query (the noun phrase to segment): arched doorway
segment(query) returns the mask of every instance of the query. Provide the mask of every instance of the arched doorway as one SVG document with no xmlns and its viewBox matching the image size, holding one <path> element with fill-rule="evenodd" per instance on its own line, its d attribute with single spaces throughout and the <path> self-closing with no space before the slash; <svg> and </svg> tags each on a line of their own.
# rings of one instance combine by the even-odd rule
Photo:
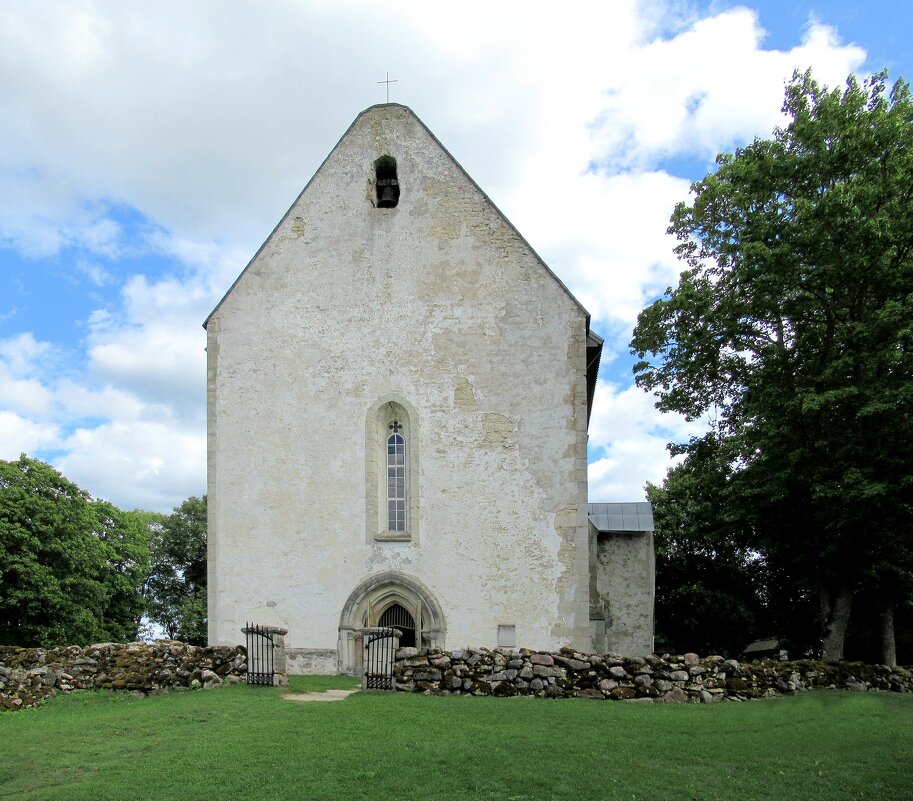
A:
<svg viewBox="0 0 913 801">
<path fill-rule="evenodd" d="M 365 578 L 349 596 L 340 617 L 338 649 L 340 673 L 360 675 L 362 671 L 362 629 L 390 625 L 403 631 L 400 647 L 411 645 L 418 647 L 443 648 L 446 630 L 442 609 L 430 590 L 417 579 L 397 571 L 387 571 Z"/>
</svg>

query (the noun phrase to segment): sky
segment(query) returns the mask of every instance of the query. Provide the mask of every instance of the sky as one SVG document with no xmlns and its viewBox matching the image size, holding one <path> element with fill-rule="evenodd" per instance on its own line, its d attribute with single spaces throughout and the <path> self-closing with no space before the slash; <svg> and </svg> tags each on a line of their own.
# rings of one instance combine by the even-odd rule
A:
<svg viewBox="0 0 913 801">
<path fill-rule="evenodd" d="M 666 229 L 675 203 L 687 199 L 690 184 L 712 170 L 715 155 L 769 134 L 780 122 L 784 85 L 795 69 L 812 69 L 818 81 L 833 86 L 887 67 L 892 78 L 913 76 L 908 36 L 913 27 L 913 1 L 755 0 L 615 0 L 597 3 L 477 2 L 446 3 L 253 0 L 135 3 L 96 0 L 4 0 L 0 5 L 0 459 L 16 459 L 22 452 L 49 462 L 88 492 L 120 506 L 165 512 L 206 489 L 205 336 L 202 323 L 359 112 L 385 100 L 384 76 L 391 76 L 390 100 L 410 106 L 590 311 L 592 328 L 607 339 L 590 427 L 590 501 L 642 500 L 646 481 L 661 482 L 670 463 L 665 444 L 701 433 L 700 423 L 656 412 L 653 398 L 633 385 L 628 344 L 639 311 L 676 283 L 679 270 Z"/>
</svg>

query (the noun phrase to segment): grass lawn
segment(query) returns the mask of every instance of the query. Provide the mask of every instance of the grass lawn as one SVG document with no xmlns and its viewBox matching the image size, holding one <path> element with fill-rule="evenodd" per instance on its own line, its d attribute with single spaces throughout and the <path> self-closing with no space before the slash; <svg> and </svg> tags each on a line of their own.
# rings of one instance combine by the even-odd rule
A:
<svg viewBox="0 0 913 801">
<path fill-rule="evenodd" d="M 335 703 L 295 703 L 283 700 L 279 690 L 236 685 L 217 690 L 179 693 L 143 699 L 121 694 L 87 692 L 56 698 L 40 708 L 0 715 L 0 798 L 42 801 L 102 801 L 155 799 L 159 801 L 278 801 L 286 799 L 498 799 L 504 801 L 631 799 L 690 801 L 694 799 L 783 800 L 810 799 L 913 799 L 913 695 L 823 693 L 757 702 L 708 705 L 646 705 L 590 701 L 444 697 L 358 693 Z M 292 691 L 352 687 L 353 680 L 339 677 L 293 678 Z"/>
</svg>

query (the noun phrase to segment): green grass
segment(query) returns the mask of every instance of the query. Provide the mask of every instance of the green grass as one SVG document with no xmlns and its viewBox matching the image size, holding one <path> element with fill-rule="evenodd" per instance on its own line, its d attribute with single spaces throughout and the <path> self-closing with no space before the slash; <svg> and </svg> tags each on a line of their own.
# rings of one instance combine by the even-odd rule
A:
<svg viewBox="0 0 913 801">
<path fill-rule="evenodd" d="M 693 799 L 790 799 L 913 799 L 913 695 L 829 693 L 738 704 L 696 705 L 644 705 L 586 701 L 444 697 L 359 693 L 336 703 L 298 703 L 282 700 L 280 690 L 239 685 L 212 691 L 187 692 L 144 699 L 110 693 L 85 693 L 57 698 L 39 708 L 0 715 L 0 798 L 48 801 L 105 801 L 154 799 L 164 801 L 319 799 L 496 799 L 503 801 L 638 799 L 689 801 Z M 352 680 L 329 677 L 292 680 L 295 691 L 351 686 Z"/>
<path fill-rule="evenodd" d="M 290 693 L 321 692 L 333 689 L 355 689 L 360 687 L 361 683 L 360 679 L 347 676 L 331 675 L 319 675 L 315 676 L 289 676 L 289 689 Z"/>
</svg>

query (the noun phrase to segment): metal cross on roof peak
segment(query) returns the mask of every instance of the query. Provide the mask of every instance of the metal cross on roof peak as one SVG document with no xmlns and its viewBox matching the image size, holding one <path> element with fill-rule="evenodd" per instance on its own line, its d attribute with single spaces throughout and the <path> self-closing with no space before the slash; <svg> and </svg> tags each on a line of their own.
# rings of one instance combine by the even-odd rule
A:
<svg viewBox="0 0 913 801">
<path fill-rule="evenodd" d="M 391 80 L 389 78 L 389 71 L 386 74 L 386 80 L 376 82 L 379 84 L 386 84 L 386 102 L 389 103 L 389 84 L 399 81 L 397 79 Z"/>
</svg>

